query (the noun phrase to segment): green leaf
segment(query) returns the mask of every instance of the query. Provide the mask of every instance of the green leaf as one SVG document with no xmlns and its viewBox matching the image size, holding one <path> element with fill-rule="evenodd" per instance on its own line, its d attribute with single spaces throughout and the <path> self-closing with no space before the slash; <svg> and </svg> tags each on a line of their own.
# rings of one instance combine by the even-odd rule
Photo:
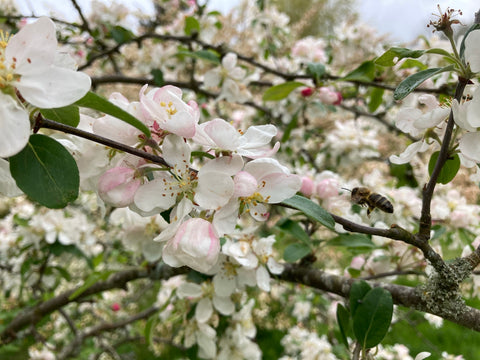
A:
<svg viewBox="0 0 480 360">
<path fill-rule="evenodd" d="M 444 165 L 441 170 L 439 175 L 437 179 L 437 183 L 446 184 L 453 180 L 457 173 L 460 167 L 460 160 L 458 154 L 454 154 L 454 155 L 447 159 Z M 439 155 L 439 150 L 438 152 L 433 153 L 431 157 L 428 165 L 429 175 L 431 176 Z"/>
<path fill-rule="evenodd" d="M 183 51 L 179 51 L 176 55 L 181 55 L 208 61 L 218 65 L 219 64 L 221 63 L 220 59 L 220 55 L 218 53 L 211 50 L 201 50 L 193 52 L 192 51 L 182 50 Z"/>
<path fill-rule="evenodd" d="M 447 51 L 443 49 L 439 48 L 433 48 L 425 51 L 426 54 L 434 54 L 441 55 L 448 58 L 452 58 L 452 54 L 451 54 Z"/>
<path fill-rule="evenodd" d="M 46 118 L 50 120 L 65 124 L 73 127 L 77 127 L 79 123 L 80 119 L 79 108 L 75 105 L 71 105 L 65 107 L 49 109 L 40 109 L 40 113 Z"/>
<path fill-rule="evenodd" d="M 393 312 L 393 301 L 390 292 L 382 288 L 378 287 L 371 290 L 365 295 L 360 304 L 359 304 L 353 317 L 353 327 L 354 333 L 357 339 L 362 345 L 363 349 L 371 348 L 376 346 L 382 341 L 386 334 L 391 323 Z"/>
<path fill-rule="evenodd" d="M 365 281 L 357 281 L 352 284 L 349 295 L 350 309 L 350 314 L 355 315 L 356 310 L 358 306 L 361 302 L 365 295 L 371 290 L 371 286 Z"/>
<path fill-rule="evenodd" d="M 350 314 L 349 312 L 342 304 L 338 303 L 337 306 L 336 316 L 342 337 L 343 342 L 347 348 L 349 348 L 348 337 L 351 337 L 352 331 L 352 327 Z"/>
<path fill-rule="evenodd" d="M 416 68 L 420 71 L 428 69 L 428 66 L 421 62 L 421 61 L 413 59 L 406 59 L 399 68 L 400 69 L 407 69 Z"/>
<path fill-rule="evenodd" d="M 425 50 L 413 50 L 405 48 L 392 47 L 379 57 L 375 60 L 375 64 L 383 66 L 393 66 L 400 60 L 404 58 L 417 58 L 421 56 L 425 53 Z"/>
<path fill-rule="evenodd" d="M 92 92 L 88 92 L 84 97 L 76 102 L 77 105 L 99 111 L 115 117 L 133 126 L 144 133 L 148 138 L 152 137 L 150 131 L 146 125 L 142 122 L 126 111 L 118 107 L 104 98 Z"/>
<path fill-rule="evenodd" d="M 200 31 L 200 24 L 198 20 L 195 17 L 191 16 L 187 16 L 185 19 L 185 24 L 184 28 L 185 34 L 189 36 L 194 34 L 198 34 Z"/>
<path fill-rule="evenodd" d="M 290 121 L 284 129 L 283 135 L 281 141 L 281 143 L 283 143 L 287 142 L 291 135 L 291 133 L 298 125 L 298 114 L 297 112 L 291 117 Z"/>
<path fill-rule="evenodd" d="M 311 253 L 311 248 L 305 244 L 303 243 L 295 243 L 287 246 L 284 251 L 283 258 L 286 262 L 293 263 L 301 259 L 307 255 Z"/>
<path fill-rule="evenodd" d="M 285 200 L 281 203 L 301 211 L 310 218 L 320 223 L 328 228 L 333 230 L 335 225 L 335 221 L 329 213 L 320 206 L 304 196 L 295 195 L 291 198 Z"/>
<path fill-rule="evenodd" d="M 302 86 L 306 86 L 304 83 L 293 81 L 287 82 L 277 85 L 273 86 L 266 90 L 263 96 L 263 101 L 277 101 L 281 100 L 285 98 L 295 89 Z"/>
<path fill-rule="evenodd" d="M 68 245 L 64 245 L 57 241 L 47 246 L 48 250 L 55 256 L 60 257 L 65 253 L 70 254 L 76 257 L 84 259 L 86 261 L 88 266 L 92 269 L 94 268 L 93 262 L 92 262 L 91 258 L 86 255 L 80 248 L 73 244 Z"/>
<path fill-rule="evenodd" d="M 70 301 L 76 298 L 97 282 L 105 280 L 115 271 L 109 270 L 106 271 L 102 272 L 97 272 L 90 274 L 81 286 L 68 297 Z"/>
<path fill-rule="evenodd" d="M 164 78 L 163 71 L 160 69 L 152 69 L 151 72 L 150 72 L 153 77 L 153 81 L 155 85 L 156 86 L 160 87 L 164 85 Z"/>
<path fill-rule="evenodd" d="M 404 186 L 408 186 L 414 188 L 418 187 L 418 182 L 415 177 L 412 166 L 408 163 L 404 164 L 397 164 L 389 163 L 390 171 L 390 175 L 394 176 L 397 180 L 396 185 L 394 185 L 398 188 Z"/>
<path fill-rule="evenodd" d="M 363 234 L 349 233 L 343 233 L 328 241 L 327 244 L 331 246 L 344 246 L 348 248 L 375 248 L 376 246 L 369 237 Z"/>
<path fill-rule="evenodd" d="M 10 158 L 10 171 L 19 188 L 33 200 L 49 208 L 62 208 L 77 198 L 79 189 L 79 173 L 76 162 L 70 153 L 59 143 L 55 140 L 47 136 L 38 134 L 34 134 L 30 136 L 29 143 L 21 152 Z"/>
<path fill-rule="evenodd" d="M 375 77 L 375 65 L 373 61 L 365 61 L 358 67 L 349 73 L 344 77 L 343 76 L 343 80 L 356 81 L 368 82 L 373 80 Z"/>
<path fill-rule="evenodd" d="M 307 245 L 308 247 L 311 243 L 310 238 L 306 232 L 304 230 L 299 224 L 298 222 L 288 219 L 281 219 L 276 225 L 282 230 L 290 234 L 295 238 L 301 241 Z"/>
<path fill-rule="evenodd" d="M 306 72 L 309 76 L 310 75 L 314 77 L 315 83 L 318 83 L 323 76 L 324 76 L 326 72 L 326 68 L 324 64 L 318 63 L 308 63 L 307 65 Z"/>
<path fill-rule="evenodd" d="M 381 104 L 382 104 L 383 100 L 384 89 L 374 87 L 370 92 L 369 100 L 368 105 L 368 110 L 372 113 L 376 111 Z"/>
<path fill-rule="evenodd" d="M 62 277 L 66 280 L 69 281 L 71 280 L 71 276 L 69 272 L 64 268 L 60 266 L 52 266 L 51 268 L 56 270 L 60 275 Z"/>
<path fill-rule="evenodd" d="M 134 34 L 129 30 L 121 26 L 116 25 L 118 26 L 114 26 L 111 30 L 111 35 L 114 40 L 119 44 L 122 44 L 130 41 L 134 38 Z"/>
<path fill-rule="evenodd" d="M 154 332 L 152 331 L 157 323 L 158 321 L 158 317 L 154 316 L 151 316 L 147 321 L 145 325 L 144 335 L 147 347 L 148 345 L 149 347 L 152 343 L 153 334 Z"/>
<path fill-rule="evenodd" d="M 450 65 L 442 68 L 433 68 L 421 71 L 412 75 L 408 77 L 400 83 L 394 92 L 394 100 L 400 100 L 404 98 L 426 80 L 434 76 L 443 72 L 450 71 L 454 68 L 454 65 Z"/>
</svg>

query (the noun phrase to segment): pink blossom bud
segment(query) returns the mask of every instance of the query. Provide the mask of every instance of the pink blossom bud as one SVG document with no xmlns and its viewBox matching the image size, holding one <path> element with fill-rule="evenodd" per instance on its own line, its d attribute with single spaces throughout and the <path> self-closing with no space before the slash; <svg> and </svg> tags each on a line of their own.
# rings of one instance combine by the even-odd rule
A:
<svg viewBox="0 0 480 360">
<path fill-rule="evenodd" d="M 312 179 L 306 176 L 302 177 L 302 183 L 301 187 L 300 192 L 306 196 L 309 197 L 311 196 L 315 189 L 315 185 Z"/>
<path fill-rule="evenodd" d="M 307 87 L 309 88 L 305 88 L 301 90 L 301 95 L 304 97 L 308 97 L 312 95 L 314 91 L 313 88 Z"/>
<path fill-rule="evenodd" d="M 119 311 L 121 307 L 119 303 L 116 302 L 111 305 L 111 310 L 115 312 Z"/>
<path fill-rule="evenodd" d="M 140 180 L 135 178 L 135 170 L 130 168 L 122 167 L 115 167 L 104 173 L 100 178 L 98 184 L 98 188 L 99 196 L 107 203 L 117 207 L 124 207 L 130 205 L 133 201 L 134 196 L 141 183 Z"/>
<path fill-rule="evenodd" d="M 351 262 L 350 267 L 354 269 L 361 270 L 361 269 L 365 263 L 365 259 L 361 256 L 357 256 L 353 258 Z"/>
<path fill-rule="evenodd" d="M 192 218 L 182 223 L 174 237 L 168 241 L 163 250 L 163 258 L 164 262 L 173 267 L 188 266 L 200 272 L 206 272 L 212 268 L 216 263 L 220 252 L 220 242 L 213 226 L 209 221 L 199 218 Z"/>
<path fill-rule="evenodd" d="M 321 199 L 325 199 L 338 195 L 338 188 L 339 188 L 338 184 L 336 180 L 332 178 L 322 179 L 317 185 L 316 188 L 316 192 L 317 196 Z"/>
<path fill-rule="evenodd" d="M 343 97 L 341 93 L 340 92 L 336 92 L 337 98 L 337 100 L 332 104 L 335 105 L 340 105 L 342 103 L 343 99 Z"/>
<path fill-rule="evenodd" d="M 318 91 L 319 95 L 319 99 L 325 104 L 331 105 L 336 103 L 339 101 L 338 92 L 332 90 L 331 88 L 327 87 L 320 87 Z"/>
</svg>

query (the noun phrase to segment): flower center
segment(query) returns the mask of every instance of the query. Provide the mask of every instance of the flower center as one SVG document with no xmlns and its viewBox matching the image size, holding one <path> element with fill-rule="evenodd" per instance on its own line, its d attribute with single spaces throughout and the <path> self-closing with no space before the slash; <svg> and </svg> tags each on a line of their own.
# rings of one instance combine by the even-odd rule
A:
<svg viewBox="0 0 480 360">
<path fill-rule="evenodd" d="M 12 61 L 10 64 L 7 60 L 5 54 L 8 43 L 11 34 L 1 31 L 0 29 L 0 89 L 4 89 L 10 86 L 13 81 L 17 80 L 18 75 L 16 75 L 14 71 L 16 66 L 16 59 L 12 57 Z"/>
<path fill-rule="evenodd" d="M 160 104 L 160 106 L 164 107 L 166 111 L 169 116 L 172 116 L 177 113 L 177 110 L 173 104 L 172 101 L 170 101 L 167 103 L 163 101 L 161 101 Z"/>
</svg>

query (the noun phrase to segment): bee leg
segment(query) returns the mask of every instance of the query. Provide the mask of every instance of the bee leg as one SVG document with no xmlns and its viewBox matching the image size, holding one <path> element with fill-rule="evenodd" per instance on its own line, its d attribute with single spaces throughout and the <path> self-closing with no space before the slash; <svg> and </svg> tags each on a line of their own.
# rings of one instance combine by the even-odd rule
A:
<svg viewBox="0 0 480 360">
<path fill-rule="evenodd" d="M 369 206 L 367 210 L 367 217 L 370 217 L 371 212 L 375 209 L 374 208 Z"/>
</svg>

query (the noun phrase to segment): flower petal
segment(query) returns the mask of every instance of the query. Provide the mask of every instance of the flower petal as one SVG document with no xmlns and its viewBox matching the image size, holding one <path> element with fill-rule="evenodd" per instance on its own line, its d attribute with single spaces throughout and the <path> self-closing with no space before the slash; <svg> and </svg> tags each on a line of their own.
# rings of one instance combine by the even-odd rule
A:
<svg viewBox="0 0 480 360">
<path fill-rule="evenodd" d="M 0 157 L 4 157 L 4 158 L 12 156 L 19 152 L 27 145 L 30 134 L 30 124 L 27 112 L 22 108 L 18 104 L 13 98 L 0 92 L 0 102 L 3 106 L 0 106 Z"/>
<path fill-rule="evenodd" d="M 480 163 L 480 132 L 476 132 L 474 133 L 467 133 L 463 135 L 459 142 L 459 148 L 462 154 L 468 158 Z"/>
<path fill-rule="evenodd" d="M 22 77 L 20 81 L 15 84 L 22 96 L 31 104 L 40 108 L 56 108 L 69 105 L 80 99 L 89 91 L 91 84 L 91 80 L 89 76 L 81 72 L 77 72 L 72 70 L 58 67 L 49 67 Z"/>
<path fill-rule="evenodd" d="M 465 51 L 464 53 L 466 62 L 470 64 L 470 67 L 473 72 L 480 72 L 480 52 L 478 46 L 480 42 L 480 30 L 477 30 L 470 32 L 465 40 Z"/>
<path fill-rule="evenodd" d="M 33 23 L 27 25 L 23 28 L 9 40 L 5 53 L 6 62 L 14 61 L 10 59 L 15 58 L 15 65 L 16 72 L 23 75 L 27 75 L 32 72 L 36 73 L 40 67 L 50 66 L 54 64 L 57 45 L 55 26 L 52 20 L 46 17 L 42 17 Z"/>
<path fill-rule="evenodd" d="M 404 152 L 397 156 L 398 155 L 392 155 L 389 159 L 392 163 L 397 164 L 403 164 L 411 161 L 415 155 L 419 152 L 423 152 L 427 150 L 429 146 L 425 141 L 421 140 L 420 140 L 409 145 L 404 151 Z"/>
</svg>

